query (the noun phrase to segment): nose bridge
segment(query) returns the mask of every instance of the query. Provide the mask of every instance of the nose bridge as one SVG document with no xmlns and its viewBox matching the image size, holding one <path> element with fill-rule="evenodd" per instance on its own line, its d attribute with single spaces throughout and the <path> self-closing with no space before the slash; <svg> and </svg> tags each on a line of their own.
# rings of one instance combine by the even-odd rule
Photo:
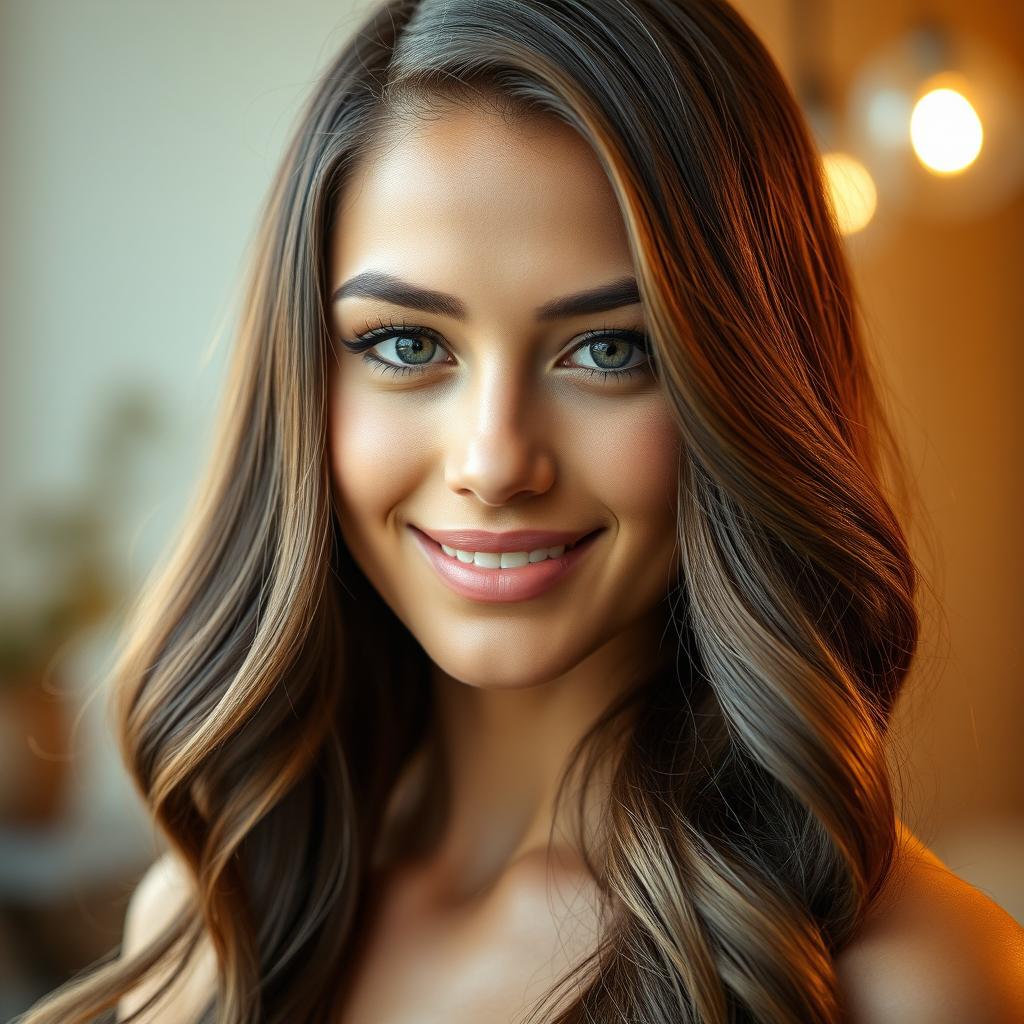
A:
<svg viewBox="0 0 1024 1024">
<path fill-rule="evenodd" d="M 485 504 L 500 505 L 521 494 L 536 494 L 547 490 L 554 482 L 555 462 L 551 445 L 555 438 L 545 436 L 543 412 L 538 408 L 528 373 L 512 365 L 516 361 L 498 356 L 481 362 L 461 395 L 452 429 L 446 469 L 446 481 L 455 492 L 472 492 Z"/>
</svg>

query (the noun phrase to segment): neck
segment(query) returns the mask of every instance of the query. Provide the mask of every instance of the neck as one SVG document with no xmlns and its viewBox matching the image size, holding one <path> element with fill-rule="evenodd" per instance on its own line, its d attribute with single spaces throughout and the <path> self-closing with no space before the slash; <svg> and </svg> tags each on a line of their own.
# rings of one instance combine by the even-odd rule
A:
<svg viewBox="0 0 1024 1024">
<path fill-rule="evenodd" d="M 556 792 L 575 745 L 614 702 L 631 692 L 665 661 L 666 651 L 661 647 L 664 616 L 656 614 L 624 631 L 561 676 L 535 685 L 497 689 L 460 682 L 435 666 L 432 676 L 436 713 L 434 733 L 418 764 L 421 786 L 433 782 L 442 794 L 434 816 L 435 828 L 423 861 L 453 902 L 490 887 L 516 863 L 534 855 L 580 857 L 580 844 L 600 834 L 599 827 L 614 764 L 608 756 L 597 763 L 592 785 L 581 793 L 575 773 L 557 808 Z M 577 800 L 583 798 L 584 837 L 575 834 Z"/>
</svg>

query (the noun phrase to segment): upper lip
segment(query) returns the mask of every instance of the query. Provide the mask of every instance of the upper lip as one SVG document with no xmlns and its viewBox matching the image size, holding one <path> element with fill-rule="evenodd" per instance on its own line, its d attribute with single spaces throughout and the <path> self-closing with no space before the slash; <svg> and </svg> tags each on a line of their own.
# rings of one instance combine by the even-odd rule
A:
<svg viewBox="0 0 1024 1024">
<path fill-rule="evenodd" d="M 503 532 L 496 532 L 468 529 L 454 529 L 446 530 L 415 527 L 438 543 L 460 550 L 478 552 L 507 552 L 530 551 L 542 548 L 573 544 L 595 530 L 556 531 L 552 530 L 522 530 Z"/>
</svg>

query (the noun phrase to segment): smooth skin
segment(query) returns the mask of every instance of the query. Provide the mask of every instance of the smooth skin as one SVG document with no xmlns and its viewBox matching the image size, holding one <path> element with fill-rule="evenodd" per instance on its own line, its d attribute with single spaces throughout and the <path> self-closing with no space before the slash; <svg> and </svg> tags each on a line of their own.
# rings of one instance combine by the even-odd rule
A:
<svg viewBox="0 0 1024 1024">
<path fill-rule="evenodd" d="M 554 299 L 601 286 L 635 273 L 629 243 L 613 192 L 590 148 L 569 128 L 546 116 L 511 125 L 489 110 L 455 108 L 408 131 L 362 166 L 346 189 L 329 244 L 331 290 L 370 269 L 459 300 L 464 317 L 354 294 L 331 304 L 336 355 L 329 374 L 329 447 L 336 506 L 344 538 L 362 570 L 430 656 L 451 805 L 439 840 L 429 854 L 378 878 L 373 914 L 336 1024 L 507 1024 L 522 1015 L 565 969 L 591 953 L 597 937 L 596 891 L 551 803 L 568 751 L 598 713 L 656 659 L 664 627 L 658 605 L 677 568 L 675 533 L 679 438 L 668 403 L 649 371 L 605 382 L 588 371 L 600 365 L 582 342 L 588 330 L 644 330 L 641 305 L 540 322 L 534 310 Z M 861 934 L 836 960 L 847 1018 L 855 1024 L 975 1022 L 1002 1024 L 1024 1020 L 1024 932 L 1002 909 L 952 873 L 901 825 L 900 867 Z M 484 604 L 449 592 L 418 549 L 408 527 L 605 529 L 584 563 L 546 595 L 523 602 Z M 141 883 L 127 917 L 126 948 L 135 949 L 188 888 L 166 856 Z M 394 339 L 411 327 L 429 328 L 426 372 L 400 375 L 343 346 L 383 320 L 402 329 L 371 351 L 397 367 L 407 366 Z M 170 1003 L 179 1015 L 212 985 L 214 962 L 208 955 Z M 597 823 L 601 786 L 587 807 L 587 821 Z"/>
<path fill-rule="evenodd" d="M 332 306 L 335 338 L 350 341 L 381 319 L 433 331 L 427 370 L 401 376 L 336 344 L 337 359 L 331 367 L 329 423 L 330 461 L 342 534 L 357 563 L 431 658 L 452 803 L 443 839 L 432 857 L 431 873 L 453 902 L 496 882 L 519 858 L 547 847 L 554 785 L 571 746 L 614 695 L 631 685 L 658 655 L 666 621 L 658 606 L 674 578 L 679 432 L 643 351 L 625 336 L 621 363 L 637 368 L 630 377 L 604 379 L 584 341 L 588 330 L 644 330 L 640 302 L 595 314 L 538 321 L 534 311 L 546 302 L 634 276 L 628 241 L 612 192 L 585 143 L 572 131 L 534 122 L 510 130 L 495 114 L 454 113 L 410 132 L 365 167 L 345 192 L 331 241 L 330 279 L 335 287 L 371 269 L 459 298 L 467 310 L 464 320 L 356 295 L 345 297 Z M 552 590 L 528 601 L 485 603 L 450 592 L 422 554 L 408 524 L 431 528 L 604 530 L 582 563 Z M 394 338 L 376 345 L 374 353 L 404 369 Z"/>
</svg>

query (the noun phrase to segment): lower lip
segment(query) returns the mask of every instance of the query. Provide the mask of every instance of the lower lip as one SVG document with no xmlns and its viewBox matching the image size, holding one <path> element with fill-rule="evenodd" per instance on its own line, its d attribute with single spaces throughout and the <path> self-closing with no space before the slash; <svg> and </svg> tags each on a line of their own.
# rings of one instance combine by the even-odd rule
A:
<svg viewBox="0 0 1024 1024">
<path fill-rule="evenodd" d="M 444 553 L 439 544 L 416 527 L 410 527 L 421 549 L 444 583 L 457 594 L 474 600 L 491 603 L 522 601 L 534 598 L 548 591 L 573 570 L 587 554 L 603 529 L 591 534 L 557 558 L 550 558 L 521 567 L 504 569 L 488 569 L 462 562 Z"/>
</svg>

